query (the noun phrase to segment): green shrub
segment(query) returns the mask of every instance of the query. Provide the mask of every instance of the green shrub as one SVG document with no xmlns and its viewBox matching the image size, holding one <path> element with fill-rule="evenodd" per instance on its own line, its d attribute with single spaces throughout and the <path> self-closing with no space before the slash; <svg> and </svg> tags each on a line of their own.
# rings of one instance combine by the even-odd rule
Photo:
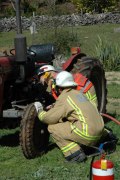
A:
<svg viewBox="0 0 120 180">
<path fill-rule="evenodd" d="M 77 33 L 73 31 L 73 28 L 58 28 L 57 26 L 53 28 L 53 30 L 52 34 L 51 34 L 47 32 L 47 34 L 48 35 L 44 36 L 44 42 L 49 43 L 47 42 L 51 42 L 55 45 L 57 52 L 66 54 L 70 53 L 70 48 L 74 46 L 79 46 L 79 40 L 77 36 Z"/>
<path fill-rule="evenodd" d="M 15 12 L 13 8 L 12 10 L 12 8 L 8 6 L 8 8 L 7 6 L 4 10 L 4 16 L 8 17 L 11 16 L 15 16 Z"/>
<path fill-rule="evenodd" d="M 56 36 L 54 37 L 54 41 L 58 49 L 58 51 L 62 52 L 69 51 L 71 47 L 76 45 L 77 41 L 77 35 L 75 34 L 71 34 L 73 33 L 67 30 L 63 30 L 65 31 L 61 30 L 63 31 L 58 32 Z"/>
<path fill-rule="evenodd" d="M 98 35 L 98 42 L 95 48 L 96 50 L 95 54 L 97 57 L 102 63 L 105 70 L 106 71 L 119 71 L 120 69 L 120 49 L 118 45 L 119 44 L 114 44 L 106 40 L 102 40 Z"/>
<path fill-rule="evenodd" d="M 78 12 L 82 9 L 83 12 L 96 12 L 101 13 L 105 11 L 109 11 L 113 10 L 112 11 L 118 8 L 119 2 L 119 0 L 106 0 L 108 1 L 102 0 L 95 0 L 97 1 L 93 0 L 70 0 L 76 7 L 78 11 Z"/>
</svg>

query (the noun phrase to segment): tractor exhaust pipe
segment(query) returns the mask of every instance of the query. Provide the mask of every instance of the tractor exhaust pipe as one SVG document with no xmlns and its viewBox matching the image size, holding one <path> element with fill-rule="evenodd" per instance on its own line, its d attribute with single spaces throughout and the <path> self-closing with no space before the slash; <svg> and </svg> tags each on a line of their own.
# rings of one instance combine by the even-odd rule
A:
<svg viewBox="0 0 120 180">
<path fill-rule="evenodd" d="M 20 5 L 20 1 L 22 0 L 15 0 L 16 12 L 16 20 L 17 28 L 17 32 L 16 36 L 14 40 L 15 50 L 16 61 L 20 63 L 22 63 L 26 62 L 27 58 L 27 51 L 26 38 L 22 33 L 21 17 Z"/>
</svg>

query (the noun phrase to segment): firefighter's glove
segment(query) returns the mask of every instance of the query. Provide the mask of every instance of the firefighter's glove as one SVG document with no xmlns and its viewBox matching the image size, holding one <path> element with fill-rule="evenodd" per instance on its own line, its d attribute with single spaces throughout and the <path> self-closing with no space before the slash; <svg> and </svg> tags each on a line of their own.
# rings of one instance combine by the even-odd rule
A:
<svg viewBox="0 0 120 180">
<path fill-rule="evenodd" d="M 34 102 L 34 105 L 36 109 L 37 113 L 38 113 L 38 112 L 43 110 L 43 107 L 41 103 L 39 102 Z"/>
</svg>

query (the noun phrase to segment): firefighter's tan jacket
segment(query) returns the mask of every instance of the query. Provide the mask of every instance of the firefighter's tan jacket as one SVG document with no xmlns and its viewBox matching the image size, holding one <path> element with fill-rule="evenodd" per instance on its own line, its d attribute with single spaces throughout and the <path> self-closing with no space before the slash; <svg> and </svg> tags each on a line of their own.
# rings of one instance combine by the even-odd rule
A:
<svg viewBox="0 0 120 180">
<path fill-rule="evenodd" d="M 51 124 L 55 124 L 60 123 L 65 121 L 69 121 L 70 122 L 71 130 L 72 130 L 77 134 L 83 138 L 84 138 L 89 141 L 90 140 L 94 140 L 92 141 L 99 139 L 102 134 L 104 128 L 104 124 L 103 120 L 98 111 L 88 99 L 79 91 L 72 89 L 65 89 L 67 90 L 63 90 L 63 91 L 56 101 L 55 105 L 53 108 L 46 112 L 47 111 L 43 111 L 38 114 L 39 119 L 45 123 L 49 125 Z"/>
</svg>

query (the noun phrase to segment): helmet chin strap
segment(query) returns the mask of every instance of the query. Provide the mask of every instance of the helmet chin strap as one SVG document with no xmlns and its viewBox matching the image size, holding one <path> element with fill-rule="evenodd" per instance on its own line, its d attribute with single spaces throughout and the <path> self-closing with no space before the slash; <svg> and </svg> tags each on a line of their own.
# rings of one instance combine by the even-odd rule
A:
<svg viewBox="0 0 120 180">
<path fill-rule="evenodd" d="M 68 91 L 75 88 L 71 87 L 57 87 L 57 91 L 59 94 L 59 96 L 62 92 L 62 91 L 66 89 Z"/>
<path fill-rule="evenodd" d="M 45 72 L 45 74 L 43 75 L 45 79 L 49 78 L 51 74 L 50 72 Z"/>
<path fill-rule="evenodd" d="M 58 96 L 61 94 L 64 89 L 58 86 L 56 86 L 56 91 Z"/>
</svg>

